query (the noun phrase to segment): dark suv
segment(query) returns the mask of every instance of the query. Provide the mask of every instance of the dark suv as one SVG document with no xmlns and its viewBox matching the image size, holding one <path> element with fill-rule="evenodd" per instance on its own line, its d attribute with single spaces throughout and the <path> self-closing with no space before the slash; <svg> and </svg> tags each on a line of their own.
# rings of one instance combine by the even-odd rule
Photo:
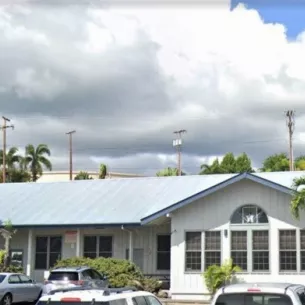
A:
<svg viewBox="0 0 305 305">
<path fill-rule="evenodd" d="M 81 266 L 79 267 L 61 267 L 53 269 L 50 273 L 47 280 L 45 281 L 43 290 L 43 294 L 47 294 L 51 291 L 58 289 L 61 289 L 69 287 L 87 286 L 96 287 L 108 287 L 108 281 L 106 276 L 101 274 L 96 270 L 86 266 Z"/>
</svg>

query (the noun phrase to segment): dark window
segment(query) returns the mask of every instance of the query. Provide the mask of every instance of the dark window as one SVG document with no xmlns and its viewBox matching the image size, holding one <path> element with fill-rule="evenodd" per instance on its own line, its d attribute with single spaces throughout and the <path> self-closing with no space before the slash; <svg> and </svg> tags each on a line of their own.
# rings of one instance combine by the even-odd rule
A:
<svg viewBox="0 0 305 305">
<path fill-rule="evenodd" d="M 301 230 L 300 233 L 300 248 L 301 254 L 300 252 L 301 266 L 301 271 L 305 271 L 305 230 Z"/>
<path fill-rule="evenodd" d="M 202 254 L 201 239 L 201 232 L 187 232 L 186 235 L 186 254 L 185 261 L 186 271 L 201 271 L 201 258 Z"/>
<path fill-rule="evenodd" d="M 212 265 L 221 265 L 221 232 L 219 231 L 206 231 L 205 234 L 205 269 Z"/>
<path fill-rule="evenodd" d="M 170 260 L 171 236 L 169 235 L 158 235 L 157 238 L 157 270 L 170 270 Z"/>
<path fill-rule="evenodd" d="M 162 304 L 156 297 L 152 296 L 146 296 L 145 298 L 148 304 L 151 305 L 162 305 Z"/>
<path fill-rule="evenodd" d="M 95 236 L 85 236 L 84 239 L 84 257 L 92 258 L 96 258 L 97 256 L 97 237 Z"/>
<path fill-rule="evenodd" d="M 231 256 L 234 265 L 238 266 L 245 271 L 247 271 L 247 231 L 231 231 Z"/>
<path fill-rule="evenodd" d="M 297 261 L 296 240 L 296 230 L 280 230 L 279 233 L 279 244 L 280 254 L 279 252 L 280 260 L 280 271 L 296 271 L 297 267 Z"/>
<path fill-rule="evenodd" d="M 49 269 L 55 265 L 56 261 L 61 259 L 62 245 L 62 237 L 60 236 L 47 236 L 49 237 L 43 236 L 45 237 L 36 237 L 36 241 L 35 262 L 35 269 L 38 270 L 44 269 L 43 270 Z"/>
<path fill-rule="evenodd" d="M 112 244 L 113 246 L 112 236 L 100 236 L 99 239 L 99 256 L 102 257 L 112 257 Z"/>
<path fill-rule="evenodd" d="M 304 305 L 305 303 L 305 293 L 304 289 L 301 289 L 297 291 L 297 294 L 300 301 L 302 305 Z"/>
<path fill-rule="evenodd" d="M 33 282 L 32 281 L 28 276 L 21 274 L 19 274 L 20 281 L 24 284 L 28 284 Z"/>
<path fill-rule="evenodd" d="M 231 224 L 251 224 L 264 223 L 268 223 L 268 218 L 266 214 L 262 209 L 255 205 L 246 205 L 239 208 L 235 211 L 231 217 L 231 221 L 230 219 Z"/>
<path fill-rule="evenodd" d="M 61 281 L 65 279 L 69 281 L 78 281 L 79 279 L 78 273 L 76 272 L 60 272 L 52 271 L 49 275 L 48 280 L 51 281 Z"/>
<path fill-rule="evenodd" d="M 6 277 L 6 275 L 0 274 L 0 283 L 4 282 L 3 281 Z"/>
<path fill-rule="evenodd" d="M 257 293 L 253 294 L 249 293 L 237 293 L 235 294 L 221 294 L 217 299 L 215 305 L 251 305 L 255 304 L 260 305 L 272 304 L 279 305 L 277 304 L 286 305 L 292 305 L 292 302 L 289 296 L 282 294 L 284 295 L 272 294 L 263 294 Z"/>
<path fill-rule="evenodd" d="M 20 279 L 18 275 L 14 274 L 15 275 L 10 275 L 8 279 L 8 283 L 11 284 L 21 283 Z"/>
<path fill-rule="evenodd" d="M 146 301 L 144 297 L 143 296 L 140 296 L 132 298 L 133 303 L 137 304 L 138 305 L 149 305 Z"/>
<path fill-rule="evenodd" d="M 269 269 L 269 231 L 265 230 L 260 230 L 256 231 L 252 231 L 252 256 L 253 260 L 252 269 L 254 271 L 268 271 Z"/>
</svg>

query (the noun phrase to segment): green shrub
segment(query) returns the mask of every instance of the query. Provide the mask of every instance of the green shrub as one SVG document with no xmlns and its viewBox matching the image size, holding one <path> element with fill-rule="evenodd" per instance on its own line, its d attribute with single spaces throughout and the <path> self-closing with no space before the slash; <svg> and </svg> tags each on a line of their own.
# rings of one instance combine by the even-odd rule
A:
<svg viewBox="0 0 305 305">
<path fill-rule="evenodd" d="M 107 276 L 110 286 L 117 288 L 129 286 L 134 286 L 141 289 L 151 292 L 158 292 L 162 284 L 157 280 L 145 278 L 143 274 L 139 268 L 133 263 L 127 260 L 121 259 L 109 258 L 105 258 L 101 257 L 93 259 L 81 257 L 73 257 L 71 258 L 61 260 L 56 263 L 55 267 L 80 266 L 87 266 L 95 269 L 101 273 Z"/>
<path fill-rule="evenodd" d="M 4 264 L 4 260 L 6 253 L 6 251 L 4 250 L 0 250 L 0 272 L 6 272 L 19 273 L 23 273 L 23 268 L 21 266 L 17 266 L 11 265 L 6 268 L 5 268 Z"/>
<path fill-rule="evenodd" d="M 218 289 L 224 285 L 230 283 L 235 273 L 238 272 L 242 271 L 240 267 L 236 266 L 233 266 L 232 259 L 227 260 L 224 264 L 220 266 L 216 265 L 209 266 L 203 275 L 205 280 L 205 284 L 207 288 L 211 294 L 213 296 Z"/>
</svg>

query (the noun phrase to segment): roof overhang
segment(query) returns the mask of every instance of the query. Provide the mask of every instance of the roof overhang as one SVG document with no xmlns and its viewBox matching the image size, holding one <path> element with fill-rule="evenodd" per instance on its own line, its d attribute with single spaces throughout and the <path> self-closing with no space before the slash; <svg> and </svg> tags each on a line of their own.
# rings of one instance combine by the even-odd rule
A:
<svg viewBox="0 0 305 305">
<path fill-rule="evenodd" d="M 45 224 L 26 224 L 22 225 L 14 224 L 14 228 L 19 229 L 71 229 L 75 229 L 85 228 L 100 229 L 115 228 L 119 228 L 123 229 L 139 227 L 141 226 L 141 225 L 140 221 L 139 223 L 118 223 L 110 224 L 112 223 L 100 224 L 102 223 L 96 224 Z M 1 229 L 5 226 L 1 225 L 0 227 Z"/>
<path fill-rule="evenodd" d="M 165 215 L 183 207 L 199 199 L 203 198 L 216 192 L 226 187 L 242 180 L 247 179 L 258 183 L 270 188 L 274 189 L 283 193 L 291 195 L 292 193 L 292 189 L 260 177 L 250 173 L 241 173 L 209 188 L 191 196 L 173 204 L 163 209 L 145 217 L 141 219 L 141 224 L 144 225 L 149 223 Z"/>
</svg>

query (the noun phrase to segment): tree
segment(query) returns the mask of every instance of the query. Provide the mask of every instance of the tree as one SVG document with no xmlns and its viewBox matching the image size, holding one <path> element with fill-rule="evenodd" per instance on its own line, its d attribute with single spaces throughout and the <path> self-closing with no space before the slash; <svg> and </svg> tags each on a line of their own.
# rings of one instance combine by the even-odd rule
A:
<svg viewBox="0 0 305 305">
<path fill-rule="evenodd" d="M 304 210 L 305 208 L 305 176 L 302 176 L 302 177 L 294 179 L 292 187 L 294 191 L 291 202 L 291 212 L 292 216 L 298 220 L 300 217 L 300 210 Z"/>
<path fill-rule="evenodd" d="M 236 160 L 236 169 L 235 167 L 236 172 L 241 173 L 242 173 L 248 172 L 249 173 L 253 172 L 251 161 L 247 154 L 245 153 L 243 153 L 237 157 Z"/>
<path fill-rule="evenodd" d="M 230 153 L 225 154 L 221 163 L 221 168 L 223 169 L 224 173 L 236 173 L 236 161 L 233 153 L 229 152 Z"/>
<path fill-rule="evenodd" d="M 50 161 L 47 157 L 49 157 L 51 154 L 50 150 L 46 144 L 39 144 L 36 148 L 31 144 L 30 144 L 26 146 L 26 152 L 24 160 L 24 167 L 29 169 L 31 173 L 33 182 L 36 182 L 43 172 L 43 167 L 47 168 L 48 170 L 52 170 L 52 165 Z"/>
<path fill-rule="evenodd" d="M 4 268 L 5 270 L 9 268 L 10 266 L 10 257 L 11 243 L 11 239 L 16 232 L 16 230 L 14 229 L 10 220 L 9 220 L 4 223 L 4 228 L 2 228 L 1 227 L 0 232 L 2 236 L 5 240 L 5 249 L 4 264 Z"/>
<path fill-rule="evenodd" d="M 178 176 L 179 174 L 179 172 L 177 168 L 174 168 L 168 167 L 164 169 L 157 172 L 156 175 L 156 176 L 160 177 L 171 176 Z M 181 175 L 185 175 L 186 174 L 182 172 Z"/>
<path fill-rule="evenodd" d="M 88 173 L 84 171 L 80 171 L 75 177 L 74 180 L 92 180 L 93 178 L 89 176 L 89 174 Z"/>
<path fill-rule="evenodd" d="M 99 171 L 99 179 L 105 179 L 107 175 L 107 166 L 104 164 L 100 164 Z"/>
<path fill-rule="evenodd" d="M 286 153 L 281 153 L 277 154 L 274 154 L 266 158 L 263 162 L 263 166 L 260 170 L 263 172 L 270 172 L 285 171 L 289 171 L 289 160 Z"/>
<path fill-rule="evenodd" d="M 302 155 L 296 158 L 295 159 L 295 170 L 300 171 L 301 171 L 305 170 L 305 155 Z"/>
<path fill-rule="evenodd" d="M 9 169 L 13 169 L 18 163 L 19 165 L 21 164 L 23 159 L 22 156 L 17 154 L 18 152 L 18 148 L 14 147 L 11 147 L 6 154 L 6 159 L 5 157 L 6 164 L 6 168 Z M 0 150 L 0 165 L 4 164 L 3 163 L 3 150 Z"/>
<path fill-rule="evenodd" d="M 221 163 L 220 165 L 219 160 L 220 159 L 216 158 L 211 165 L 206 164 L 202 164 L 201 167 L 201 172 L 199 173 L 200 175 L 215 174 L 220 174 L 224 172 L 222 168 L 221 167 Z"/>
<path fill-rule="evenodd" d="M 26 182 L 30 182 L 31 180 L 31 174 L 27 171 L 21 168 L 22 169 L 18 169 L 14 168 L 12 169 L 8 169 L 6 172 L 6 182 L 9 183 L 15 183 Z M 2 170 L 0 172 L 0 183 L 3 183 L 3 179 Z"/>
</svg>

